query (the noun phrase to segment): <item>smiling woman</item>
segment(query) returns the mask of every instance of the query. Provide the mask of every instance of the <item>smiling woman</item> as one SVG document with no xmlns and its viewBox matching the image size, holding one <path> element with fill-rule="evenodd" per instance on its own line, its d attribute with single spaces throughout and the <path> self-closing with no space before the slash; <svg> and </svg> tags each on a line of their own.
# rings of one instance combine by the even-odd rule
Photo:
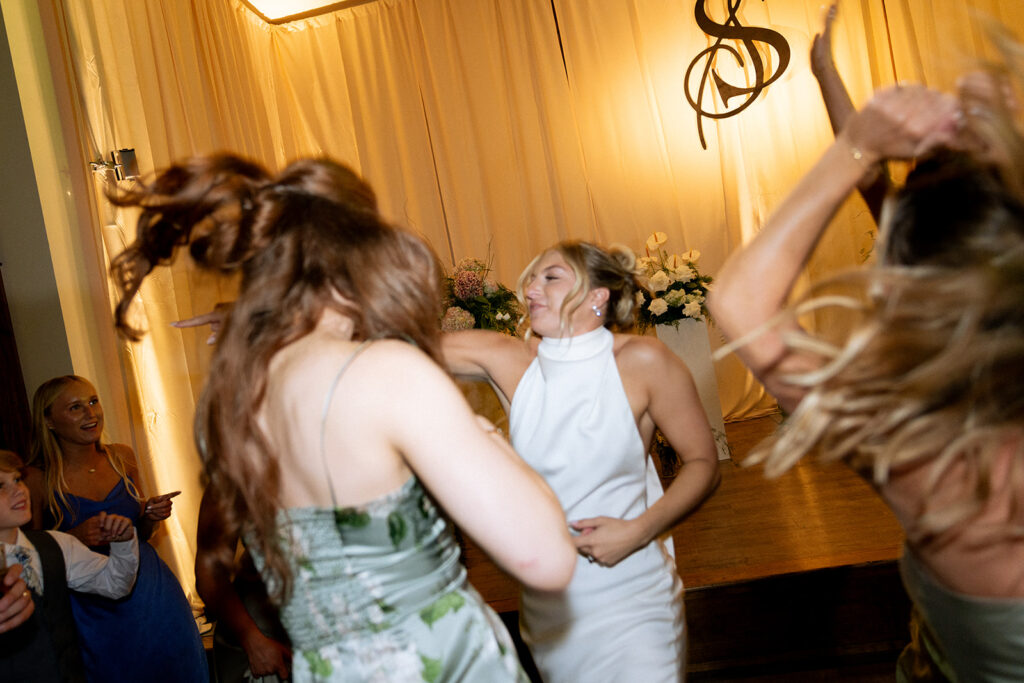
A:
<svg viewBox="0 0 1024 683">
<path fill-rule="evenodd" d="M 444 335 L 444 359 L 455 376 L 488 378 L 511 404 L 509 419 L 511 441 L 518 453 L 554 488 L 575 536 L 578 566 L 567 591 L 558 595 L 524 588 L 521 601 L 523 634 L 544 679 L 554 681 L 681 680 L 686 657 L 681 585 L 663 535 L 701 503 L 717 479 L 717 459 L 712 434 L 688 369 L 664 344 L 654 338 L 625 334 L 635 325 L 638 288 L 634 254 L 622 248 L 603 249 L 585 242 L 562 242 L 541 253 L 525 268 L 519 282 L 519 295 L 528 308 L 531 334 L 525 341 L 486 330 L 467 330 Z M 682 460 L 681 471 L 664 493 L 648 453 L 655 427 L 660 428 Z"/>
<path fill-rule="evenodd" d="M 66 531 L 94 550 L 105 554 L 109 551 L 102 520 L 116 514 L 131 519 L 141 542 L 150 536 L 156 523 L 170 516 L 174 493 L 145 498 L 137 485 L 138 473 L 134 451 L 124 444 L 103 443 L 104 413 L 95 388 L 84 378 L 71 375 L 50 379 L 38 388 L 33 398 L 32 455 L 26 478 L 32 492 L 34 526 Z M 174 575 L 148 543 L 140 542 L 138 578 L 130 595 L 115 601 L 96 595 L 72 593 L 72 610 L 78 630 L 84 664 L 89 680 L 128 680 L 207 681 L 208 675 L 205 653 L 190 607 Z M 153 614 L 161 615 L 154 623 Z"/>
</svg>

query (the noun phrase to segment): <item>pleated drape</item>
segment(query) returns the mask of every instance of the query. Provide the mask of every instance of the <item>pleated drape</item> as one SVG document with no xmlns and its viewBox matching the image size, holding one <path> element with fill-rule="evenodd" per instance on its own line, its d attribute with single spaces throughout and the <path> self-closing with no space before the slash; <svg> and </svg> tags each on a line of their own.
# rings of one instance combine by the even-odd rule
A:
<svg viewBox="0 0 1024 683">
<path fill-rule="evenodd" d="M 354 167 L 374 185 L 386 216 L 423 234 L 449 265 L 467 256 L 491 258 L 496 276 L 510 285 L 535 252 L 558 240 L 576 237 L 640 249 L 651 231 L 667 232 L 670 251 L 701 250 L 700 269 L 714 274 L 731 250 L 746 242 L 833 137 L 806 57 L 824 12 L 821 0 L 747 0 L 737 15 L 743 25 L 773 28 L 787 39 L 793 58 L 784 76 L 738 117 L 702 121 L 708 149 L 700 147 L 695 113 L 684 97 L 684 75 L 697 54 L 715 42 L 697 27 L 692 0 L 378 0 L 280 26 L 265 24 L 238 0 L 61 0 L 74 81 L 94 155 L 103 158 L 117 148 L 135 148 L 144 173 L 191 155 L 230 149 L 277 169 L 301 155 L 329 155 Z M 135 443 L 154 489 L 189 491 L 172 523 L 173 567 L 189 586 L 199 463 L 191 446 L 191 420 L 210 357 L 203 333 L 173 331 L 169 322 L 209 310 L 216 301 L 232 297 L 232 286 L 197 273 L 183 258 L 143 288 L 137 319 L 150 331 L 143 343 L 127 347 L 125 371 L 141 415 Z M 835 30 L 835 58 L 856 102 L 866 101 L 873 89 L 904 79 L 947 88 L 981 56 L 991 56 L 984 29 L 988 16 L 1020 32 L 1024 26 L 1024 2 L 1010 0 L 845 0 Z M 872 246 L 873 224 L 863 203 L 855 197 L 845 205 L 806 272 L 803 285 L 859 263 Z M 716 372 L 727 419 L 771 410 L 772 402 L 735 360 L 725 359 Z M 95 225 L 110 256 L 132 237 L 132 218 L 100 203 Z M 720 56 L 719 70 L 739 84 L 751 75 Z M 709 16 L 724 22 L 726 0 L 705 0 Z M 762 58 L 777 64 L 777 54 L 761 45 Z M 809 322 L 828 326 L 827 316 Z"/>
</svg>

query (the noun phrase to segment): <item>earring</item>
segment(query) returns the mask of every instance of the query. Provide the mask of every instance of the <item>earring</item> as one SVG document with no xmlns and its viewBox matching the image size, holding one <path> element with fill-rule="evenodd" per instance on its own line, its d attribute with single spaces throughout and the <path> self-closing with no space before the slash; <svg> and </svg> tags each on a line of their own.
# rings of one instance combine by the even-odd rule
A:
<svg viewBox="0 0 1024 683">
<path fill-rule="evenodd" d="M 596 305 L 592 305 L 592 309 L 597 317 L 601 317 L 602 314 L 600 310 Z"/>
</svg>

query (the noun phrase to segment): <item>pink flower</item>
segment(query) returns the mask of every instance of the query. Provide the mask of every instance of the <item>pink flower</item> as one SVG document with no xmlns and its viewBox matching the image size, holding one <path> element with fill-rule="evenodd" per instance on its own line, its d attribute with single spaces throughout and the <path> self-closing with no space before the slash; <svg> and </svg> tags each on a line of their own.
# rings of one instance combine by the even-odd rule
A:
<svg viewBox="0 0 1024 683">
<path fill-rule="evenodd" d="M 475 325 L 475 318 L 470 312 L 460 307 L 452 306 L 447 309 L 441 323 L 441 329 L 445 332 L 449 332 L 468 329 L 472 329 Z"/>
<path fill-rule="evenodd" d="M 463 270 L 456 275 L 453 285 L 453 290 L 456 297 L 462 300 L 468 300 L 484 294 L 484 287 L 483 280 L 478 272 L 467 270 Z"/>
</svg>

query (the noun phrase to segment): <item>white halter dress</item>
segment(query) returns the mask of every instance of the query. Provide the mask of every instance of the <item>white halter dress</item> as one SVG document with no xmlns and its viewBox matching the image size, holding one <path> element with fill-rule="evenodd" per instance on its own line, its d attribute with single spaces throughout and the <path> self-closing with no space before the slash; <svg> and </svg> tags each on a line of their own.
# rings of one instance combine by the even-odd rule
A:
<svg viewBox="0 0 1024 683">
<path fill-rule="evenodd" d="M 510 433 L 513 447 L 551 485 L 570 521 L 599 516 L 631 519 L 639 516 L 664 493 L 637 428 L 613 355 L 613 334 L 603 327 L 569 339 L 542 339 L 538 352 L 516 389 L 510 409 Z M 579 556 L 573 580 L 563 593 L 543 593 L 524 588 L 521 597 L 521 628 L 545 682 L 681 681 L 685 667 L 685 630 L 681 584 L 670 546 L 658 539 L 608 569 Z"/>
</svg>

